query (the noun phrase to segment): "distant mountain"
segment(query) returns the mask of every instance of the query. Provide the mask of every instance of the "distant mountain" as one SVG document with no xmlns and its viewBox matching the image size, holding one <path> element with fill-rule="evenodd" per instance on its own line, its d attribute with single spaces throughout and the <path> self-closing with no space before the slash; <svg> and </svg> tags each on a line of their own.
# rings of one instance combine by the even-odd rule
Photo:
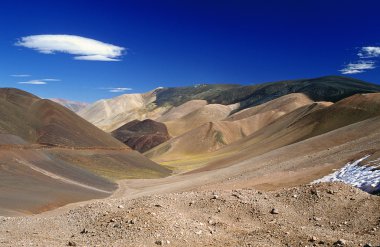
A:
<svg viewBox="0 0 380 247">
<path fill-rule="evenodd" d="M 156 104 L 159 106 L 169 104 L 176 106 L 184 103 L 189 100 L 196 99 L 200 99 L 207 100 L 208 103 L 214 103 L 227 105 L 229 104 L 240 103 L 240 109 L 261 104 L 290 93 L 303 93 L 311 99 L 315 101 L 329 101 L 334 102 L 358 93 L 380 92 L 380 86 L 352 78 L 340 76 L 326 76 L 319 78 L 281 81 L 248 86 L 236 85 L 209 85 L 205 84 L 192 87 L 170 88 L 163 89 L 157 92 L 157 97 Z"/>
<path fill-rule="evenodd" d="M 113 131 L 112 136 L 124 143 L 133 149 L 143 153 L 160 144 L 170 139 L 169 133 L 165 124 L 148 119 L 142 120 L 144 121 L 135 120 L 128 123 Z"/>
<path fill-rule="evenodd" d="M 153 102 L 156 100 L 156 92 L 162 89 L 157 89 L 143 94 L 125 94 L 114 98 L 99 100 L 79 111 L 78 114 L 85 119 L 105 131 L 110 132 L 131 121 L 136 119 L 141 120 L 148 118 L 155 119 L 168 109 L 164 107 L 157 108 Z"/>
<path fill-rule="evenodd" d="M 302 93 L 314 101 L 324 101 L 335 102 L 358 93 L 367 93 L 380 92 L 380 86 L 352 78 L 339 76 L 328 76 L 311 79 L 290 80 L 245 86 L 236 84 L 202 84 L 186 87 L 160 88 L 145 94 L 125 94 L 112 99 L 102 100 L 88 106 L 77 113 L 90 122 L 102 129 L 109 132 L 116 129 L 126 123 L 136 119 L 142 120 L 148 118 L 163 122 L 167 122 L 172 120 L 178 115 L 187 115 L 179 112 L 183 110 L 188 112 L 193 108 L 207 104 L 213 104 L 228 105 L 239 104 L 236 108 L 228 114 L 232 114 L 240 110 L 259 105 L 291 93 Z M 181 105 L 182 109 L 174 110 Z"/>
<path fill-rule="evenodd" d="M 74 101 L 62 99 L 57 98 L 53 98 L 49 100 L 51 100 L 62 105 L 71 110 L 74 112 L 77 112 L 85 108 L 88 104 L 88 103 Z"/>
</svg>

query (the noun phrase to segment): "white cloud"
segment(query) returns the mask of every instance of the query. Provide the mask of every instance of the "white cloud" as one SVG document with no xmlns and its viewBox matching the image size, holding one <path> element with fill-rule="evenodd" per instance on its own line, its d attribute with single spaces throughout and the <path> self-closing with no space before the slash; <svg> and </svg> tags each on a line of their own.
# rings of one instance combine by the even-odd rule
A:
<svg viewBox="0 0 380 247">
<path fill-rule="evenodd" d="M 374 61 L 370 61 L 360 60 L 356 63 L 350 63 L 345 66 L 346 67 L 342 69 L 339 71 L 343 74 L 356 74 L 365 72 L 367 70 L 375 69 L 375 63 Z"/>
<path fill-rule="evenodd" d="M 25 81 L 21 82 L 17 82 L 20 84 L 24 84 L 39 85 L 44 85 L 49 83 L 47 82 L 56 82 L 61 80 L 59 79 L 48 78 L 46 79 L 40 79 Z"/>
<path fill-rule="evenodd" d="M 380 47 L 377 47 L 370 46 L 366 47 L 362 47 L 357 55 L 361 58 L 371 58 L 380 57 Z"/>
<path fill-rule="evenodd" d="M 48 78 L 46 79 L 41 79 L 42 81 L 49 82 L 55 82 L 62 81 L 60 79 Z"/>
<path fill-rule="evenodd" d="M 17 82 L 20 84 L 24 84 L 39 85 L 43 85 L 47 84 L 47 82 L 39 80 L 29 80 L 31 81 Z"/>
<path fill-rule="evenodd" d="M 9 76 L 13 77 L 29 77 L 32 75 L 26 74 L 14 74 Z"/>
<path fill-rule="evenodd" d="M 71 35 L 34 35 L 30 36 L 22 37 L 19 41 L 14 44 L 17 46 L 21 46 L 33 49 L 41 53 L 48 54 L 54 54 L 55 52 L 59 52 L 66 53 L 74 55 L 74 59 L 79 60 L 104 61 L 120 61 L 120 58 L 123 54 L 125 48 L 106 43 L 92 39 L 87 38 L 79 36 Z"/>
<path fill-rule="evenodd" d="M 106 88 L 109 92 L 116 93 L 118 93 L 128 91 L 133 89 L 131 88 L 120 87 L 116 88 Z"/>
</svg>

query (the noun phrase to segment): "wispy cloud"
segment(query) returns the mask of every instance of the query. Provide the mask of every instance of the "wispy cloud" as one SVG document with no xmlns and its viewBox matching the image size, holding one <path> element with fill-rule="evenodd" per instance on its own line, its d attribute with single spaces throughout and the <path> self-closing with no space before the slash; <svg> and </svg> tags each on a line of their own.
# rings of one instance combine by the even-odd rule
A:
<svg viewBox="0 0 380 247">
<path fill-rule="evenodd" d="M 42 81 L 49 82 L 55 82 L 62 81 L 60 79 L 48 78 L 46 79 L 41 79 Z"/>
<path fill-rule="evenodd" d="M 20 84 L 24 84 L 39 85 L 43 85 L 47 84 L 47 82 L 39 80 L 32 80 L 28 81 L 18 82 Z"/>
<path fill-rule="evenodd" d="M 48 78 L 46 79 L 38 79 L 26 81 L 18 82 L 19 84 L 23 84 L 40 85 L 45 85 L 49 83 L 47 82 L 57 82 L 62 80 L 58 79 Z"/>
<path fill-rule="evenodd" d="M 57 52 L 66 53 L 74 55 L 75 60 L 107 61 L 120 61 L 120 58 L 125 50 L 125 48 L 106 43 L 92 39 L 79 36 L 71 35 L 35 35 L 23 37 L 14 45 L 19 46 L 30 48 L 44 54 L 53 54 Z"/>
<path fill-rule="evenodd" d="M 359 52 L 356 54 L 358 57 L 358 61 L 349 63 L 345 65 L 343 69 L 339 70 L 342 74 L 357 74 L 366 72 L 366 71 L 375 69 L 376 67 L 377 58 L 380 58 L 380 47 L 372 46 L 365 46 L 359 48 Z"/>
<path fill-rule="evenodd" d="M 13 77 L 29 77 L 32 75 L 26 74 L 13 74 L 9 76 Z"/>
<path fill-rule="evenodd" d="M 118 93 L 132 90 L 132 88 L 118 87 L 116 88 L 106 88 L 109 92 L 116 93 Z"/>
<path fill-rule="evenodd" d="M 346 67 L 342 69 L 339 71 L 343 74 L 356 74 L 365 72 L 367 70 L 375 69 L 375 62 L 373 61 L 359 60 L 358 62 L 354 63 L 350 63 L 345 66 Z"/>
<path fill-rule="evenodd" d="M 357 55 L 361 58 L 373 58 L 380 57 L 380 47 L 370 46 L 366 46 L 368 47 L 362 47 Z"/>
</svg>

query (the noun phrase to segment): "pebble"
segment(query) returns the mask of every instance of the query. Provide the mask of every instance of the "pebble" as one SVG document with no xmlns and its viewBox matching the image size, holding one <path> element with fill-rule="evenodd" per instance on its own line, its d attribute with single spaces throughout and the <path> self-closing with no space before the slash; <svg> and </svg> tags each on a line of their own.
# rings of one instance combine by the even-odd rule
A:
<svg viewBox="0 0 380 247">
<path fill-rule="evenodd" d="M 123 209 L 125 207 L 123 205 L 119 205 L 118 207 L 119 209 Z"/>
<path fill-rule="evenodd" d="M 275 208 L 274 207 L 271 211 L 271 214 L 279 214 L 279 211 Z"/>
<path fill-rule="evenodd" d="M 71 241 L 69 241 L 68 244 L 68 246 L 77 246 L 75 242 Z"/>
<path fill-rule="evenodd" d="M 314 220 L 317 221 L 321 221 L 321 218 L 317 217 L 313 217 Z"/>
<path fill-rule="evenodd" d="M 336 246 L 345 246 L 346 244 L 346 240 L 342 239 L 340 239 L 333 244 Z"/>
<path fill-rule="evenodd" d="M 163 243 L 163 241 L 162 240 L 159 240 L 155 241 L 155 244 L 158 245 L 162 245 Z"/>
</svg>

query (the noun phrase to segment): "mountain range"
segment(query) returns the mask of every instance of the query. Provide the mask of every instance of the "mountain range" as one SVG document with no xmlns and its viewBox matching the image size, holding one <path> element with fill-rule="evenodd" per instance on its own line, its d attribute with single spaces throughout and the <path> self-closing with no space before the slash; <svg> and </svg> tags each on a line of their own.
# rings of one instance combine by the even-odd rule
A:
<svg viewBox="0 0 380 247">
<path fill-rule="evenodd" d="M 122 200 L 136 199 L 136 205 L 127 210 L 139 209 L 146 210 L 138 215 L 149 214 L 150 207 L 164 211 L 168 207 L 152 201 L 154 196 L 169 195 L 167 200 L 181 212 L 187 212 L 193 200 L 177 206 L 176 198 L 193 193 L 202 193 L 201 197 L 194 201 L 211 214 L 216 210 L 225 210 L 223 206 L 213 207 L 218 201 L 218 195 L 212 194 L 211 200 L 203 194 L 212 191 L 232 191 L 234 198 L 242 199 L 235 191 L 249 189 L 269 191 L 293 187 L 308 186 L 315 181 L 342 181 L 374 194 L 379 193 L 380 189 L 377 170 L 380 164 L 380 86 L 351 78 L 336 76 L 328 76 L 312 79 L 294 80 L 252 85 L 218 84 L 173 88 L 158 88 L 143 94 L 126 94 L 85 105 L 63 100 L 47 100 L 17 89 L 5 88 L 0 89 L 0 186 L 0 215 L 21 215 L 38 213 L 70 203 L 99 198 L 108 198 L 99 201 L 106 203 L 118 203 Z M 108 223 L 104 223 L 101 217 L 108 217 L 105 211 L 95 221 L 101 227 L 115 222 L 119 214 L 110 209 L 113 213 Z M 308 197 L 307 187 L 301 187 L 303 201 Z M 124 212 L 122 205 L 114 209 Z M 82 215 L 83 209 L 77 209 L 78 215 Z M 238 219 L 234 224 L 242 227 Z M 287 203 L 290 198 L 280 199 Z M 87 233 L 85 228 L 79 236 Z M 150 224 L 157 221 L 149 219 Z"/>
</svg>

